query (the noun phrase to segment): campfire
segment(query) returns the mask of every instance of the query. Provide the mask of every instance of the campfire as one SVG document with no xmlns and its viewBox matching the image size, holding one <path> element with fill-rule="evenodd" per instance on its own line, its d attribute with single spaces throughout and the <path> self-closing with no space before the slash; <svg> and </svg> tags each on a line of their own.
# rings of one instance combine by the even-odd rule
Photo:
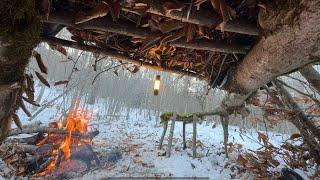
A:
<svg viewBox="0 0 320 180">
<path fill-rule="evenodd" d="M 8 177 L 17 176 L 21 176 L 46 177 L 50 176 L 67 178 L 82 175 L 91 169 L 100 166 L 100 162 L 96 154 L 92 148 L 92 139 L 100 133 L 97 131 L 88 132 L 88 123 L 93 114 L 82 110 L 78 110 L 72 109 L 64 120 L 61 119 L 55 122 L 51 122 L 47 128 L 38 124 L 26 126 L 22 129 L 14 129 L 9 132 L 9 136 L 12 136 L 20 134 L 28 134 L 32 136 L 23 138 L 7 139 L 11 142 L 6 146 L 2 145 L 0 151 L 0 156 L 10 169 L 7 175 Z"/>
</svg>

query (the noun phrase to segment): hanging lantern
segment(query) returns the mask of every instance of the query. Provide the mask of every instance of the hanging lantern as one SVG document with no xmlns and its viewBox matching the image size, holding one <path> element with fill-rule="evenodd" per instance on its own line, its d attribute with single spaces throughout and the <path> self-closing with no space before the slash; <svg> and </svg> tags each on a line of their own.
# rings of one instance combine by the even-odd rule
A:
<svg viewBox="0 0 320 180">
<path fill-rule="evenodd" d="M 157 75 L 154 82 L 154 87 L 153 91 L 154 89 L 154 94 L 155 96 L 159 94 L 160 88 L 160 75 Z"/>
</svg>

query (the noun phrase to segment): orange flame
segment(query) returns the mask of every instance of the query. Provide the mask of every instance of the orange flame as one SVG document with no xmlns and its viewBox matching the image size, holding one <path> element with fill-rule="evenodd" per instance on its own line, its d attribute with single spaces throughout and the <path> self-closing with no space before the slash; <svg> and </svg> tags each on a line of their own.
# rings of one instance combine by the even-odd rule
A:
<svg viewBox="0 0 320 180">
<path fill-rule="evenodd" d="M 72 142 L 72 132 L 78 132 L 84 134 L 86 134 L 88 131 L 88 124 L 89 118 L 90 120 L 92 116 L 89 112 L 82 110 L 78 110 L 79 106 L 79 101 L 77 101 L 75 105 L 75 108 L 69 112 L 67 118 L 66 129 L 69 133 L 69 134 L 65 139 L 64 143 L 60 146 L 60 148 L 64 153 L 64 157 L 67 159 L 69 159 L 71 155 L 70 146 Z M 62 123 L 61 121 L 61 125 L 62 127 Z"/>
</svg>

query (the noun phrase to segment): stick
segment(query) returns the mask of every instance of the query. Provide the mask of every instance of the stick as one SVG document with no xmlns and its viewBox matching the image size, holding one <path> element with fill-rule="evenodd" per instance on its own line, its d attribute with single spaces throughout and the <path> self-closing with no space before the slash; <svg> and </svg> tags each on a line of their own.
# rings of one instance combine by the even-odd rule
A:
<svg viewBox="0 0 320 180">
<path fill-rule="evenodd" d="M 164 123 L 164 127 L 161 137 L 159 145 L 159 149 L 162 149 L 162 147 L 165 135 L 167 131 L 168 125 L 168 121 L 165 121 Z"/>
<path fill-rule="evenodd" d="M 227 115 L 223 116 L 225 117 L 221 116 L 220 117 L 224 133 L 224 147 L 226 155 L 226 158 L 228 158 L 227 144 L 228 142 L 228 134 L 229 136 L 228 132 L 229 116 Z"/>
<path fill-rule="evenodd" d="M 192 144 L 193 158 L 196 158 L 197 156 L 196 148 L 196 144 L 197 128 L 197 119 L 196 115 L 193 115 L 193 139 Z"/>
<path fill-rule="evenodd" d="M 186 129 L 186 122 L 183 122 L 183 148 L 185 151 L 186 147 L 186 131 L 185 133 Z"/>
<path fill-rule="evenodd" d="M 175 121 L 177 117 L 177 113 L 174 113 L 172 117 L 170 131 L 168 139 L 168 145 L 166 155 L 168 157 L 172 156 L 171 155 L 171 151 L 172 145 L 173 135 L 174 131 Z"/>
</svg>

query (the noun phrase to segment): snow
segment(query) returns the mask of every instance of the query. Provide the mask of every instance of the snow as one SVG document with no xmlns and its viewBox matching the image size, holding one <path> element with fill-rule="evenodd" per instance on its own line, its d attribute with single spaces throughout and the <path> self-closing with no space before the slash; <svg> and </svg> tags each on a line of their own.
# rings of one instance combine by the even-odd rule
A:
<svg viewBox="0 0 320 180">
<path fill-rule="evenodd" d="M 223 147 L 223 132 L 222 127 L 219 123 L 214 129 L 211 124 L 218 122 L 204 122 L 197 126 L 197 133 L 198 146 L 197 151 L 198 157 L 193 159 L 191 155 L 192 124 L 188 124 L 186 129 L 187 135 L 187 143 L 188 149 L 182 150 L 182 123 L 176 122 L 171 157 L 159 156 L 166 148 L 168 131 L 164 143 L 164 150 L 159 150 L 158 147 L 159 140 L 163 129 L 159 119 L 155 115 L 147 116 L 139 109 L 131 110 L 127 119 L 127 112 L 121 112 L 121 114 L 113 114 L 113 116 L 105 116 L 107 111 L 102 101 L 94 105 L 90 105 L 89 110 L 95 113 L 96 117 L 91 120 L 90 125 L 90 130 L 97 129 L 101 133 L 94 139 L 93 146 L 98 155 L 103 158 L 105 154 L 113 149 L 117 148 L 123 153 L 122 158 L 114 165 L 91 171 L 79 179 L 99 179 L 109 177 L 206 177 L 212 179 L 241 179 L 249 177 L 251 174 L 237 174 L 230 169 L 224 167 L 226 163 L 233 164 L 232 160 L 237 157 L 237 153 L 230 153 L 230 159 L 225 158 Z M 242 144 L 244 150 L 255 150 L 261 146 L 257 139 L 258 134 L 256 130 L 250 129 L 246 129 L 241 132 L 239 127 L 235 126 L 229 126 L 229 142 Z M 38 121 L 45 123 L 58 119 L 61 115 L 61 104 L 63 100 L 62 98 L 41 113 L 31 122 Z M 271 143 L 276 146 L 288 138 L 288 135 L 280 134 L 269 132 L 268 135 Z M 62 90 L 53 90 L 45 91 L 45 97 L 50 100 L 62 93 Z M 24 124 L 28 123 L 27 118 L 21 110 L 18 115 L 24 120 Z M 306 177 L 303 171 L 299 171 L 302 176 Z M 279 168 L 284 166 L 282 164 Z"/>
</svg>

